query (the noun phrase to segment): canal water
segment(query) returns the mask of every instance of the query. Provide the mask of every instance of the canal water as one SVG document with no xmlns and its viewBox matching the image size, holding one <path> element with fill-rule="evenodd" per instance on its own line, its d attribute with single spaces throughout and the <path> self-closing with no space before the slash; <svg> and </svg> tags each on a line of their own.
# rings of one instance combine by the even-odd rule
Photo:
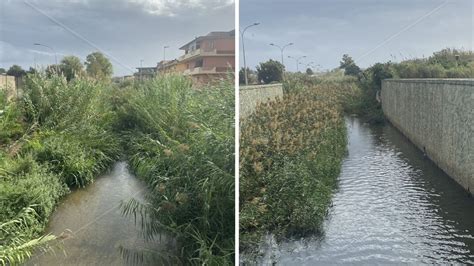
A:
<svg viewBox="0 0 474 266">
<path fill-rule="evenodd" d="M 351 117 L 346 119 L 348 131 L 348 154 L 343 163 L 338 186 L 333 198 L 333 203 L 324 226 L 324 235 L 301 239 L 287 239 L 277 244 L 272 237 L 268 237 L 263 249 L 264 256 L 259 264 L 296 265 L 361 264 L 474 264 L 474 199 L 468 197 L 467 192 L 429 160 L 425 158 L 422 153 L 391 125 L 371 126 L 364 124 L 357 118 Z"/>
<path fill-rule="evenodd" d="M 144 242 L 139 225 L 136 225 L 133 217 L 126 217 L 122 215 L 120 204 L 134 198 L 143 202 L 146 189 L 144 184 L 129 173 L 126 162 L 118 162 L 113 167 L 110 172 L 96 179 L 93 183 L 82 189 L 75 190 L 62 200 L 50 219 L 46 232 L 59 235 L 65 231 L 71 236 L 64 240 L 62 247 L 63 251 L 57 249 L 55 253 L 38 253 L 29 261 L 28 265 L 129 265 L 136 264 L 135 255 L 129 256 L 128 260 L 123 257 L 121 250 L 141 250 L 152 246 L 153 250 L 170 250 L 172 245 L 171 241 L 166 241 L 165 237 L 161 238 L 158 243 Z M 132 252 L 128 254 L 136 254 Z"/>
</svg>

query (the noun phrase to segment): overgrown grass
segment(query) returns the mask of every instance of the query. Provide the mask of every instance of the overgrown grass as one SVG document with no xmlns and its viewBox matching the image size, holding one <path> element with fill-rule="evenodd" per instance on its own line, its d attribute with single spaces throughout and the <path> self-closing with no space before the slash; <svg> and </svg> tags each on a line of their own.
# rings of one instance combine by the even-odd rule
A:
<svg viewBox="0 0 474 266">
<path fill-rule="evenodd" d="M 138 176 L 146 180 L 151 188 L 146 204 L 140 204 L 136 201 L 128 202 L 124 207 L 125 214 L 142 215 L 145 221 L 142 225 L 145 235 L 149 238 L 154 238 L 164 231 L 172 233 L 178 241 L 180 262 L 187 264 L 224 265 L 233 264 L 234 252 L 234 91 L 232 84 L 223 83 L 215 87 L 209 87 L 198 90 L 192 89 L 189 80 L 180 76 L 166 76 L 129 88 L 122 92 L 126 96 L 118 111 L 120 119 L 119 130 L 124 132 L 126 147 L 131 167 Z"/>
<path fill-rule="evenodd" d="M 45 225 L 58 200 L 72 188 L 85 186 L 122 154 L 128 155 L 131 167 L 137 175 L 147 181 L 152 190 L 144 206 L 133 200 L 126 205 L 123 212 L 144 215 L 143 224 L 145 238 L 150 239 L 165 231 L 173 234 L 179 242 L 180 250 L 175 256 L 183 263 L 202 264 L 232 264 L 234 251 L 234 90 L 232 85 L 223 83 L 216 87 L 193 90 L 188 79 L 178 76 L 163 77 L 144 83 L 134 83 L 122 88 L 113 88 L 107 83 L 86 79 L 74 79 L 68 83 L 63 76 L 36 74 L 27 77 L 23 98 L 2 107 L 3 112 L 0 116 L 0 207 L 0 264 L 15 264 L 24 262 L 37 247 L 49 248 L 49 244 L 55 240 L 54 236 L 41 236 Z"/>
<path fill-rule="evenodd" d="M 69 83 L 61 76 L 46 77 L 42 74 L 34 74 L 27 77 L 23 97 L 16 102 L 11 102 L 4 106 L 5 111 L 0 117 L 0 231 L 0 263 L 9 265 L 21 263 L 29 257 L 35 249 L 54 240 L 54 236 L 41 236 L 48 219 L 59 199 L 72 188 L 85 185 L 91 182 L 96 175 L 107 168 L 120 155 L 120 145 L 112 131 L 115 116 L 108 101 L 104 101 L 109 89 L 92 80 L 75 80 Z"/>
<path fill-rule="evenodd" d="M 447 48 L 435 53 L 430 57 L 404 60 L 398 63 L 393 62 L 377 63 L 360 73 L 357 79 L 357 84 L 361 89 L 362 93 L 357 105 L 350 111 L 359 115 L 367 121 L 371 123 L 380 123 L 385 121 L 381 105 L 376 99 L 376 95 L 380 93 L 381 89 L 382 80 L 390 78 L 474 78 L 474 52 L 467 50 L 460 50 Z"/>
<path fill-rule="evenodd" d="M 346 147 L 346 131 L 343 116 L 343 105 L 354 97 L 359 90 L 348 82 L 345 86 L 336 86 L 331 82 L 321 81 L 314 85 L 296 77 L 294 81 L 287 79 L 286 93 L 282 99 L 259 105 L 253 115 L 241 122 L 240 159 L 240 247 L 242 252 L 255 255 L 264 234 L 270 232 L 278 237 L 300 235 L 319 232 L 332 196 Z"/>
</svg>

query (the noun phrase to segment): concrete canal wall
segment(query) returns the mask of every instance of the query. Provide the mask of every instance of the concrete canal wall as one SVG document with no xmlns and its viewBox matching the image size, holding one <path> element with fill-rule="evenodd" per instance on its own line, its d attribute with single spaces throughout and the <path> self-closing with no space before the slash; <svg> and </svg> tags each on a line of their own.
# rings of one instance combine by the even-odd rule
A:
<svg viewBox="0 0 474 266">
<path fill-rule="evenodd" d="M 239 91 L 240 103 L 240 118 L 244 118 L 248 116 L 255 111 L 256 106 L 260 103 L 269 101 L 274 99 L 278 97 L 283 97 L 283 89 L 282 84 L 272 84 L 268 85 L 259 85 L 245 86 L 241 86 Z"/>
<path fill-rule="evenodd" d="M 389 79 L 383 81 L 381 94 L 382 106 L 385 115 L 392 124 L 396 127 L 418 147 L 426 152 L 427 156 L 449 175 L 466 189 L 473 193 L 474 187 L 474 79 Z"/>
</svg>

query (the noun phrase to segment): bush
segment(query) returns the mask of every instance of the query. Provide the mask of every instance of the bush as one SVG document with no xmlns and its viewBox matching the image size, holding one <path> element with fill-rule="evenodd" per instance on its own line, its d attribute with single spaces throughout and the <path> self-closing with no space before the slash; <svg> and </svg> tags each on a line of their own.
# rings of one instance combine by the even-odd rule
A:
<svg viewBox="0 0 474 266">
<path fill-rule="evenodd" d="M 280 62 L 270 59 L 269 61 L 260 63 L 260 64 L 257 68 L 257 72 L 258 80 L 263 82 L 264 84 L 268 84 L 272 82 L 281 82 L 283 79 L 284 67 Z"/>
</svg>

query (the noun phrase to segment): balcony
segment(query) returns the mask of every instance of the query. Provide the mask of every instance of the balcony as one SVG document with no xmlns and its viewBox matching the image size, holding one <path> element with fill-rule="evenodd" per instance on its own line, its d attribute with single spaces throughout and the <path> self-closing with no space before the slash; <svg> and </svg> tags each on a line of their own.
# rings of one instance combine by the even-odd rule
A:
<svg viewBox="0 0 474 266">
<path fill-rule="evenodd" d="M 235 51 L 226 51 L 214 49 L 205 49 L 201 48 L 191 51 L 190 51 L 186 54 L 178 58 L 178 61 L 181 61 L 190 59 L 194 57 L 203 56 L 222 56 L 235 55 Z"/>
<path fill-rule="evenodd" d="M 232 71 L 232 68 L 226 67 L 197 67 L 193 69 L 187 69 L 182 73 L 185 75 L 189 75 L 208 74 L 214 74 L 227 73 L 228 71 Z"/>
</svg>

